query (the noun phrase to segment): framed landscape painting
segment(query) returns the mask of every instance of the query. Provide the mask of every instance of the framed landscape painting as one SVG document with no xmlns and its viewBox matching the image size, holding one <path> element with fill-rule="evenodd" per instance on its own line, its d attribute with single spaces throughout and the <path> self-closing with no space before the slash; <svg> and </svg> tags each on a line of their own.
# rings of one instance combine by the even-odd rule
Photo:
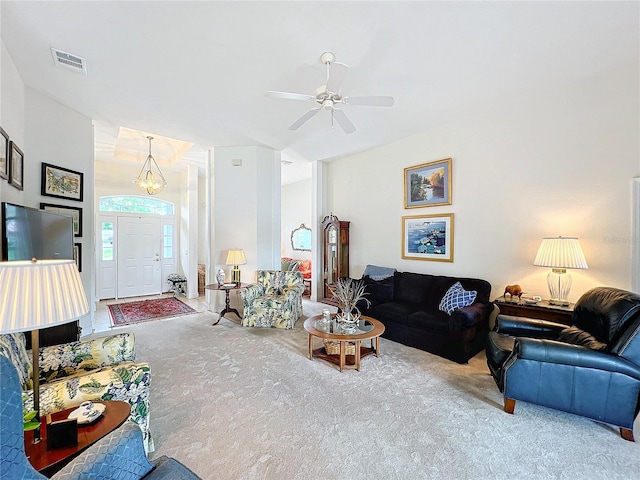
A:
<svg viewBox="0 0 640 480">
<path fill-rule="evenodd" d="M 59 205 L 48 204 L 44 203 L 40 203 L 40 209 L 50 212 L 68 216 L 72 217 L 73 223 L 73 229 L 75 237 L 82 237 L 82 208 Z"/>
<path fill-rule="evenodd" d="M 404 169 L 404 197 L 405 208 L 413 208 L 434 206 L 451 204 L 451 158 L 441 160 L 410 167 Z"/>
<path fill-rule="evenodd" d="M 44 163 L 42 163 L 41 184 L 41 195 L 81 201 L 83 200 L 83 173 Z"/>
<path fill-rule="evenodd" d="M 454 244 L 454 213 L 448 214 L 406 216 L 402 217 L 402 259 L 453 262 Z"/>
<path fill-rule="evenodd" d="M 8 173 L 9 141 L 9 137 L 7 133 L 0 127 L 0 178 L 8 179 Z"/>
</svg>

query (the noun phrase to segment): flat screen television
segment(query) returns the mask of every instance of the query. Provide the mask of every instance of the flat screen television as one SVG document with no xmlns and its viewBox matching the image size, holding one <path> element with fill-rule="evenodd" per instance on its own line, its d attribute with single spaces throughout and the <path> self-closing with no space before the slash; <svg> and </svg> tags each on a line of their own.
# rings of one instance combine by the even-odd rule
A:
<svg viewBox="0 0 640 480">
<path fill-rule="evenodd" d="M 6 202 L 2 202 L 2 261 L 40 259 L 44 260 L 53 259 L 73 259 L 74 236 L 73 229 L 73 221 L 71 217 Z"/>
</svg>

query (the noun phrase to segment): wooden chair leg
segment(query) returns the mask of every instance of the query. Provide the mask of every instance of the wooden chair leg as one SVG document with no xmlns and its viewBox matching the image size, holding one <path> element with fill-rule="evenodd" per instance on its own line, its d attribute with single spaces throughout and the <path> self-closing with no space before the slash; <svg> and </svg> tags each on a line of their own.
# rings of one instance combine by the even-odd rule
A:
<svg viewBox="0 0 640 480">
<path fill-rule="evenodd" d="M 620 433 L 622 438 L 628 441 L 634 442 L 635 440 L 634 439 L 633 430 L 625 428 L 620 427 Z"/>
<path fill-rule="evenodd" d="M 504 401 L 504 410 L 506 413 L 513 414 L 515 408 L 516 400 L 514 399 L 506 398 L 505 396 Z"/>
</svg>

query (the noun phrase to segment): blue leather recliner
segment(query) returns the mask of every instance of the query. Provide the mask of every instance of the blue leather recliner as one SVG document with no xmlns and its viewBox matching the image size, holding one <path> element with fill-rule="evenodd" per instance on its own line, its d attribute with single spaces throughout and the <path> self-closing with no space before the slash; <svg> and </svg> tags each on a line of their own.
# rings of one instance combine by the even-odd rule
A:
<svg viewBox="0 0 640 480">
<path fill-rule="evenodd" d="M 504 411 L 513 413 L 517 399 L 574 414 L 619 427 L 621 435 L 626 440 L 634 441 L 633 425 L 640 408 L 640 296 L 630 292 L 610 287 L 597 287 L 585 293 L 575 305 L 571 326 L 552 322 L 502 315 L 498 315 L 494 329 L 487 338 L 486 357 L 490 371 L 504 397 Z"/>
</svg>

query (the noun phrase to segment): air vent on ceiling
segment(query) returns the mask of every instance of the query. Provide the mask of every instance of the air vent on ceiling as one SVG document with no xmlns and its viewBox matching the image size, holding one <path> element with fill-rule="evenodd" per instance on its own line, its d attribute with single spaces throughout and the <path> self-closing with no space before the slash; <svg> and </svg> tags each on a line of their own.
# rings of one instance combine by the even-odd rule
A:
<svg viewBox="0 0 640 480">
<path fill-rule="evenodd" d="M 83 72 L 87 75 L 86 63 L 85 59 L 74 54 L 72 54 L 53 48 L 51 48 L 52 53 L 55 65 L 60 65 L 71 69 L 77 72 Z"/>
</svg>

